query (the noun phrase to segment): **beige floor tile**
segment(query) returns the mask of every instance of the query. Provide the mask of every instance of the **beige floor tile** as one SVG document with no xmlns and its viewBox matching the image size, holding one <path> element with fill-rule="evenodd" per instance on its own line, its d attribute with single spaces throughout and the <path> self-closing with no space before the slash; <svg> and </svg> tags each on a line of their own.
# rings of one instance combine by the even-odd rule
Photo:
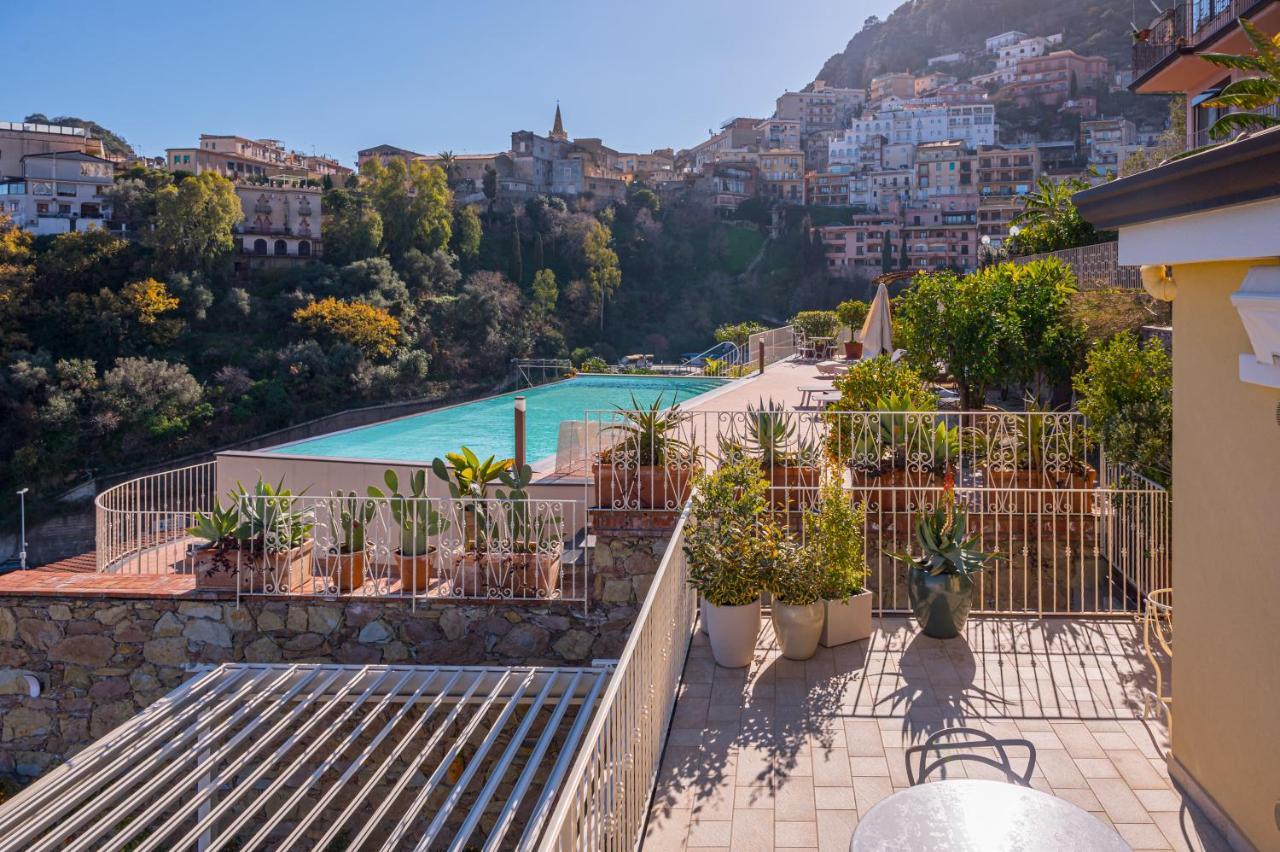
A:
<svg viewBox="0 0 1280 852">
<path fill-rule="evenodd" d="M 734 804 L 735 810 L 744 809 L 756 809 L 773 810 L 775 801 L 775 791 L 771 785 L 749 785 L 737 784 L 734 790 Z"/>
<path fill-rule="evenodd" d="M 850 756 L 867 757 L 875 757 L 882 756 L 884 752 L 884 745 L 881 738 L 879 727 L 875 721 L 850 720 L 845 722 L 844 728 L 847 747 Z"/>
<path fill-rule="evenodd" d="M 818 848 L 823 852 L 848 852 L 850 841 L 858 822 L 858 813 L 853 810 L 824 810 L 817 813 Z"/>
<path fill-rule="evenodd" d="M 690 824 L 688 839 L 688 846 L 692 848 L 703 847 L 727 847 L 731 845 L 732 821 L 708 820 L 701 820 L 694 818 Z"/>
<path fill-rule="evenodd" d="M 1167 789 L 1167 783 L 1164 777 L 1154 769 L 1148 759 L 1136 751 L 1118 751 L 1110 754 L 1109 758 L 1124 779 L 1132 789 Z"/>
<path fill-rule="evenodd" d="M 665 810 L 659 809 L 650 816 L 643 847 L 648 852 L 677 852 L 686 848 L 690 824 L 690 812 L 686 809 L 675 809 Z"/>
<path fill-rule="evenodd" d="M 732 824 L 732 847 L 735 852 L 767 852 L 774 848 L 774 815 L 772 811 L 758 810 L 741 810 L 735 812 Z"/>
<path fill-rule="evenodd" d="M 857 812 L 864 815 L 870 808 L 893 792 L 893 787 L 888 777 L 855 777 L 853 781 Z"/>
<path fill-rule="evenodd" d="M 1167 839 L 1154 823 L 1139 823 L 1135 824 L 1123 823 L 1115 823 L 1113 826 L 1129 846 L 1136 852 L 1143 850 L 1168 850 L 1172 847 Z"/>
<path fill-rule="evenodd" d="M 1135 789 L 1134 793 L 1147 811 L 1151 813 L 1162 811 L 1179 811 L 1183 806 L 1183 800 L 1181 796 L 1171 789 Z"/>
<path fill-rule="evenodd" d="M 785 821 L 775 821 L 775 847 L 780 848 L 799 848 L 812 849 L 818 846 L 817 824 L 816 819 L 812 821 L 789 822 Z"/>
<path fill-rule="evenodd" d="M 812 759 L 812 773 L 814 785 L 819 787 L 832 786 L 850 787 L 852 783 L 852 777 L 850 773 L 850 759 L 847 750 L 843 748 L 824 749 L 820 748 L 814 751 Z"/>
<path fill-rule="evenodd" d="M 1101 746 L 1087 728 L 1081 723 L 1053 723 L 1054 732 L 1073 758 L 1103 758 L 1105 754 Z"/>
<path fill-rule="evenodd" d="M 1043 775 L 1053 788 L 1073 788 L 1078 789 L 1087 787 L 1086 780 L 1075 763 L 1064 750 L 1037 750 L 1036 767 L 1038 773 Z"/>
<path fill-rule="evenodd" d="M 813 820 L 815 816 L 815 805 L 813 779 L 805 777 L 794 777 L 780 781 L 775 797 L 774 808 L 777 820 L 796 821 Z"/>
<path fill-rule="evenodd" d="M 1121 776 L 1111 761 L 1105 758 L 1076 758 L 1075 762 L 1082 775 L 1086 778 L 1117 778 Z"/>
<path fill-rule="evenodd" d="M 1055 795 L 1087 811 L 1094 812 L 1102 812 L 1103 808 L 1096 795 L 1089 789 L 1069 789 L 1065 788 L 1053 791 Z"/>
<path fill-rule="evenodd" d="M 890 774 L 886 757 L 864 757 L 858 756 L 850 758 L 850 770 L 853 777 L 862 776 L 889 778 Z"/>
<path fill-rule="evenodd" d="M 815 805 L 818 810 L 856 810 L 856 800 L 851 781 L 848 787 L 815 787 L 814 791 L 815 797 Z"/>
<path fill-rule="evenodd" d="M 1099 800 L 1105 812 L 1114 823 L 1135 823 L 1150 822 L 1151 818 L 1123 779 L 1089 779 L 1088 784 Z"/>
</svg>

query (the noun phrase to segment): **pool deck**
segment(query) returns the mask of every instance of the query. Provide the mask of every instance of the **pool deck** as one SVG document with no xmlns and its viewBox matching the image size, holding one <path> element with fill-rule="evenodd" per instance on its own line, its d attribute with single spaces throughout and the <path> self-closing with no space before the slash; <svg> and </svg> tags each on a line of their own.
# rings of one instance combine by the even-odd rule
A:
<svg viewBox="0 0 1280 852">
<path fill-rule="evenodd" d="M 682 407 L 687 410 L 726 411 L 745 411 L 748 404 L 755 405 L 762 399 L 772 399 L 783 404 L 790 409 L 798 408 L 801 401 L 801 386 L 834 386 L 833 381 L 819 375 L 814 362 L 784 360 L 768 366 L 763 373 L 733 383 L 724 390 L 692 401 Z"/>
</svg>

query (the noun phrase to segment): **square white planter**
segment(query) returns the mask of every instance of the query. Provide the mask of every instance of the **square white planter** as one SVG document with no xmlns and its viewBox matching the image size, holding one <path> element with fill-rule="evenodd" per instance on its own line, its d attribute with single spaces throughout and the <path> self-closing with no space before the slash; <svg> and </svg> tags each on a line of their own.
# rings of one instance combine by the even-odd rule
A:
<svg viewBox="0 0 1280 852">
<path fill-rule="evenodd" d="M 844 600 L 824 600 L 825 618 L 824 625 L 819 643 L 826 648 L 870 638 L 872 630 L 872 592 L 866 590 Z"/>
</svg>

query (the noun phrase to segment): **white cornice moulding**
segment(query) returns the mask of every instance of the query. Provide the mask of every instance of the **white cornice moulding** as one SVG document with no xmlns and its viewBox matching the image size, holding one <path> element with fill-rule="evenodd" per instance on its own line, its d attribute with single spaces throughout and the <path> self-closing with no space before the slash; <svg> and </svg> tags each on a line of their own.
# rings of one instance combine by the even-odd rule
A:
<svg viewBox="0 0 1280 852">
<path fill-rule="evenodd" d="M 1231 302 L 1238 312 L 1254 351 L 1240 355 L 1239 369 L 1241 381 L 1280 389 L 1280 266 L 1269 265 L 1252 267 L 1236 292 L 1231 295 Z"/>
<path fill-rule="evenodd" d="M 1280 196 L 1260 201 L 1223 207 L 1121 227 L 1119 231 L 1119 263 L 1126 265 L 1175 265 L 1192 263 L 1269 258 L 1280 255 Z"/>
</svg>

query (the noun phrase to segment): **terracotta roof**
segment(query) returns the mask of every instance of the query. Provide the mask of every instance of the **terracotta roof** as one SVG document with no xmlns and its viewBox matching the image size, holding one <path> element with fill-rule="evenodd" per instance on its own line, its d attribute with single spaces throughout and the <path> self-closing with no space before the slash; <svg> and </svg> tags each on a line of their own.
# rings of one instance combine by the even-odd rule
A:
<svg viewBox="0 0 1280 852">
<path fill-rule="evenodd" d="M 82 554 L 50 563 L 30 569 L 32 571 L 51 573 L 96 573 L 96 551 L 89 551 Z"/>
</svg>

